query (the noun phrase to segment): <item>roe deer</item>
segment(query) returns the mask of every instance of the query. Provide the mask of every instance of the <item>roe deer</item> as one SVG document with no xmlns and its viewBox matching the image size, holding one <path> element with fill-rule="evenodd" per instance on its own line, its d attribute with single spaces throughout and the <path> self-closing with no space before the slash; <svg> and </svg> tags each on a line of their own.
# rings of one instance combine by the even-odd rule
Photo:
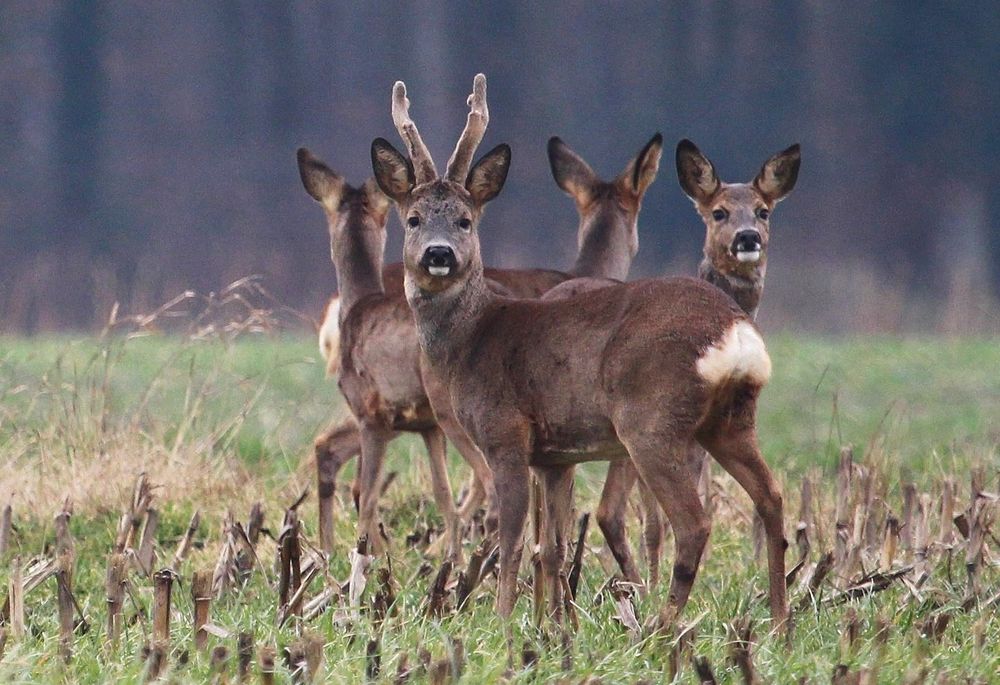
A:
<svg viewBox="0 0 1000 685">
<path fill-rule="evenodd" d="M 372 485 L 361 492 L 359 535 L 367 535 L 374 550 L 381 547 L 373 504 L 378 488 L 376 465 L 383 459 L 385 445 L 394 433 L 402 430 L 420 433 L 428 450 L 434 498 L 446 524 L 446 538 L 453 546 L 458 539 L 459 527 L 446 468 L 445 438 L 434 419 L 420 384 L 417 359 L 409 370 L 398 365 L 417 344 L 411 314 L 400 299 L 387 296 L 383 287 L 382 272 L 389 202 L 372 179 L 355 189 L 305 148 L 298 149 L 298 162 L 302 182 L 309 195 L 321 205 L 328 219 L 332 260 L 337 274 L 339 296 L 333 307 L 338 317 L 337 357 L 334 364 L 328 359 L 328 368 L 334 366 L 340 388 L 358 427 L 348 438 L 357 437 L 362 453 L 360 482 Z M 327 552 L 332 546 L 331 520 L 322 529 L 322 543 Z M 320 496 L 332 496 L 332 492 L 324 491 L 322 478 Z"/>
<path fill-rule="evenodd" d="M 510 147 L 501 144 L 486 154 L 462 177 L 449 171 L 438 178 L 431 163 L 412 163 L 381 137 L 372 143 L 373 170 L 381 189 L 396 203 L 404 222 L 405 289 L 426 363 L 444 384 L 460 424 L 482 450 L 491 469 L 499 498 L 500 573 L 497 608 L 505 620 L 513 611 L 527 509 L 529 470 L 535 468 L 543 480 L 548 534 L 543 559 L 551 590 L 549 603 L 558 619 L 563 600 L 559 575 L 566 553 L 565 531 L 575 463 L 593 460 L 629 459 L 665 511 L 675 531 L 676 557 L 668 602 L 660 615 L 667 622 L 686 604 L 711 526 L 685 462 L 691 444 L 700 443 L 731 473 L 752 498 L 764 522 L 768 543 L 770 609 L 776 624 L 783 626 L 787 618 L 781 493 L 757 446 L 755 419 L 757 396 L 770 375 L 770 359 L 752 320 L 718 289 L 694 278 L 655 279 L 612 285 L 582 295 L 546 301 L 508 298 L 490 291 L 484 276 L 477 230 L 485 205 L 501 191 L 510 163 Z M 406 94 L 402 83 L 396 83 L 396 95 Z"/>
<path fill-rule="evenodd" d="M 703 259 L 698 270 L 699 277 L 728 293 L 750 317 L 755 320 L 763 289 L 769 241 L 770 217 L 775 205 L 787 196 L 795 186 L 800 165 L 800 146 L 795 144 L 768 159 L 751 182 L 730 184 L 720 181 L 713 165 L 690 140 L 684 139 L 676 147 L 676 168 L 681 187 L 694 203 L 706 229 Z M 639 584 L 641 580 L 624 531 L 628 497 L 639 475 L 628 461 L 611 463 L 596 517 L 610 548 L 627 580 Z M 657 585 L 663 535 L 663 525 L 654 500 L 646 488 L 640 485 L 646 518 L 643 536 L 649 568 L 649 587 Z M 700 475 L 708 465 L 703 451 L 696 447 L 690 457 L 691 470 Z"/>
<path fill-rule="evenodd" d="M 662 149 L 662 137 L 657 133 L 614 181 L 606 182 L 599 178 L 583 160 L 559 139 L 549 141 L 549 158 L 556 181 L 576 202 L 580 217 L 578 232 L 578 258 L 570 273 L 541 269 L 484 269 L 491 289 L 517 297 L 536 297 L 574 276 L 593 275 L 624 278 L 637 248 L 637 222 L 643 194 L 656 177 Z M 353 418 L 337 423 L 315 440 L 315 451 L 319 484 L 320 540 L 325 551 L 332 550 L 333 502 L 337 473 L 343 464 L 360 452 L 361 440 Z M 473 484 L 460 517 L 464 519 L 476 509 L 485 497 L 488 480 L 484 479 L 482 458 L 474 444 L 453 419 L 446 402 L 434 405 L 439 423 L 465 460 L 474 465 Z M 319 333 L 320 350 L 327 363 L 327 375 L 336 375 L 338 361 L 332 357 L 339 348 L 338 317 L 342 311 L 339 295 L 330 300 Z M 484 130 L 488 117 L 485 95 L 485 79 L 477 79 L 466 131 Z M 382 269 L 386 296 L 396 298 L 405 307 L 402 264 L 391 264 Z M 415 346 L 396 362 L 400 373 L 418 368 L 419 347 Z M 407 383 L 421 382 L 428 394 L 433 394 L 433 379 L 407 377 Z M 408 117 L 408 111 L 393 113 L 401 130 Z M 360 500 L 361 483 L 356 479 L 353 489 L 356 503 Z M 423 146 L 418 134 L 415 141 L 418 151 Z M 401 99 L 397 109 L 405 105 Z"/>
</svg>

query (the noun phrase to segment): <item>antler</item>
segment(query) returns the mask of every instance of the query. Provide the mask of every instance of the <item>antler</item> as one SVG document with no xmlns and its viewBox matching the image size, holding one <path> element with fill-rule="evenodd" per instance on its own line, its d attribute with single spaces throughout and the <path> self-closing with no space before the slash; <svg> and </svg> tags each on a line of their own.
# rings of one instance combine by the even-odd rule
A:
<svg viewBox="0 0 1000 685">
<path fill-rule="evenodd" d="M 486 77 L 481 73 L 475 76 L 473 92 L 467 100 L 470 110 L 465 128 L 447 165 L 446 174 L 447 179 L 461 184 L 465 183 L 472 162 L 473 156 L 483 137 L 488 124 L 489 115 L 486 97 Z"/>
<path fill-rule="evenodd" d="M 399 134 L 408 148 L 409 155 L 415 171 L 415 182 L 419 184 L 431 181 L 438 177 L 434 163 L 416 127 L 409 114 L 409 101 L 406 94 L 406 85 L 401 81 L 397 81 L 393 86 L 392 109 L 393 120 Z"/>
</svg>

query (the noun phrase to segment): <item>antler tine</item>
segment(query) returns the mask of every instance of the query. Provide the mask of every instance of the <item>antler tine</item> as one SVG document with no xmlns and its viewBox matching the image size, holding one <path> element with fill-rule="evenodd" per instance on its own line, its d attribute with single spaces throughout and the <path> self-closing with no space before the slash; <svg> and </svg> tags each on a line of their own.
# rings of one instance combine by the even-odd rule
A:
<svg viewBox="0 0 1000 685">
<path fill-rule="evenodd" d="M 475 76 L 473 92 L 469 97 L 467 101 L 470 108 L 465 128 L 448 163 L 446 174 L 448 179 L 458 183 L 464 184 L 472 163 L 473 156 L 483 137 L 488 124 L 489 116 L 486 95 L 486 76 L 481 73 Z"/>
<path fill-rule="evenodd" d="M 414 168 L 416 184 L 420 184 L 434 180 L 438 175 L 432 158 L 409 114 L 409 101 L 407 97 L 405 84 L 401 81 L 397 81 L 393 86 L 392 109 L 393 120 L 399 134 L 407 147 Z"/>
</svg>

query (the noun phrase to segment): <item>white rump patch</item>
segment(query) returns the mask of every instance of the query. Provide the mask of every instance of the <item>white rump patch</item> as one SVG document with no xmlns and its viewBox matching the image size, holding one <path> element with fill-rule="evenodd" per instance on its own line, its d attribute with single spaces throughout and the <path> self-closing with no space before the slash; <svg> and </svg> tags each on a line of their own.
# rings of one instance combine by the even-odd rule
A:
<svg viewBox="0 0 1000 685">
<path fill-rule="evenodd" d="M 333 296 L 329 302 L 318 334 L 320 353 L 326 363 L 326 372 L 328 377 L 336 376 L 339 365 L 339 322 L 340 304 L 338 296 Z"/>
<path fill-rule="evenodd" d="M 747 321 L 737 321 L 725 334 L 720 341 L 708 348 L 696 362 L 696 368 L 699 375 L 711 386 L 718 386 L 730 380 L 747 380 L 763 385 L 769 380 L 771 372 L 771 363 L 763 340 L 752 324 Z"/>
<path fill-rule="evenodd" d="M 742 263 L 755 262 L 759 261 L 762 251 L 756 250 L 754 251 L 740 251 L 736 253 L 737 260 Z"/>
</svg>

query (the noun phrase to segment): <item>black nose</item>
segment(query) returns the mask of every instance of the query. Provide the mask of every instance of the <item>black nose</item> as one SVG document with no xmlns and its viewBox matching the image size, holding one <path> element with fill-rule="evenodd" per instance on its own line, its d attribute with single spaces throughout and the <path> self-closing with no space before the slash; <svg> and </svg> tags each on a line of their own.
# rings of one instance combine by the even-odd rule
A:
<svg viewBox="0 0 1000 685">
<path fill-rule="evenodd" d="M 734 253 L 743 252 L 753 252 L 762 250 L 761 237 L 759 232 L 755 230 L 745 230 L 737 233 L 732 244 L 732 250 Z"/>
<path fill-rule="evenodd" d="M 453 249 L 449 246 L 443 245 L 433 245 L 426 248 L 421 261 L 421 266 L 425 267 L 454 268 L 457 262 Z"/>
</svg>

